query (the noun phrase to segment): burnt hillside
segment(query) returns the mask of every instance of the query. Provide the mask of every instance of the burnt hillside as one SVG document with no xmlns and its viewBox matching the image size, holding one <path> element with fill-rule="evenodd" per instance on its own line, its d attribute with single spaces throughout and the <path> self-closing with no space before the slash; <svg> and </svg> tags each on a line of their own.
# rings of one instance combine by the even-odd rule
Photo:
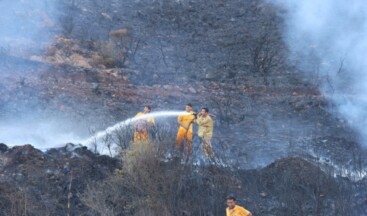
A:
<svg viewBox="0 0 367 216">
<path fill-rule="evenodd" d="M 240 202 L 253 211 L 254 215 L 366 215 L 366 152 L 361 143 L 361 136 L 345 117 L 338 112 L 338 104 L 322 91 L 320 82 L 328 82 L 332 89 L 333 83 L 329 76 L 318 76 L 317 66 L 309 77 L 293 59 L 295 54 L 291 51 L 284 35 L 287 11 L 261 0 L 231 1 L 149 0 L 69 0 L 57 3 L 47 0 L 33 6 L 26 2 L 12 3 L 15 20 L 2 19 L 5 27 L 0 33 L 0 141 L 10 146 L 1 146 L 0 203 L 3 215 L 223 215 L 223 200 L 228 192 L 236 192 L 241 198 Z M 153 111 L 183 110 L 187 102 L 193 103 L 195 112 L 205 105 L 215 117 L 213 148 L 218 160 L 217 166 L 198 164 L 202 157 L 199 137 L 194 137 L 194 153 L 188 163 L 168 156 L 173 151 L 177 127 L 176 118 L 156 118 L 158 128 L 151 140 L 153 149 L 145 150 L 131 149 L 132 129 L 117 131 L 96 142 L 91 149 L 77 145 L 95 133 L 133 116 L 146 105 L 150 105 Z M 98 155 L 107 148 L 117 156 Z M 149 155 L 146 157 L 130 157 L 135 151 Z M 340 75 L 348 75 L 340 65 Z M 32 208 L 18 208 L 18 206 L 35 206 Z M 35 8 L 31 13 L 27 8 Z M 209 198 L 202 201 L 201 196 Z"/>
<path fill-rule="evenodd" d="M 88 137 L 91 129 L 100 130 L 134 115 L 145 104 L 151 104 L 153 111 L 166 110 L 182 110 L 186 102 L 193 102 L 195 110 L 207 105 L 217 117 L 215 122 L 218 129 L 214 139 L 219 152 L 224 147 L 245 162 L 240 165 L 249 168 L 266 165 L 275 159 L 289 155 L 307 155 L 324 158 L 339 164 L 350 166 L 360 163 L 365 164 L 364 155 L 358 144 L 359 136 L 347 125 L 347 120 L 337 114 L 333 104 L 318 91 L 318 83 L 301 75 L 299 71 L 286 63 L 287 50 L 282 37 L 283 22 L 276 7 L 260 1 L 231 2 L 211 1 L 157 1 L 153 2 L 137 1 L 66 1 L 56 5 L 58 10 L 53 21 L 55 25 L 47 31 L 54 36 L 41 53 L 31 53 L 33 47 L 20 51 L 13 48 L 3 49 L 1 64 L 3 73 L 0 116 L 7 121 L 18 122 L 29 118 L 34 121 L 62 122 L 63 127 L 54 126 L 57 133 L 73 133 L 75 137 Z M 59 144 L 79 139 L 61 137 Z M 37 136 L 31 141 L 44 139 Z"/>
<path fill-rule="evenodd" d="M 172 160 L 168 162 L 162 162 L 155 151 L 150 149 L 135 149 L 124 156 L 123 161 L 105 156 L 96 155 L 83 147 L 69 144 L 64 147 L 51 149 L 46 152 L 42 152 L 29 145 L 9 148 L 2 143 L 0 156 L 1 166 L 0 204 L 1 206 L 0 215 L 155 215 L 159 214 L 168 215 L 224 215 L 224 201 L 226 194 L 235 191 L 239 198 L 239 203 L 245 206 L 257 215 L 336 215 L 348 213 L 352 215 L 363 215 L 365 211 L 365 204 L 366 188 L 365 180 L 354 182 L 346 178 L 332 175 L 331 166 L 326 172 L 321 169 L 322 163 L 314 163 L 297 157 L 278 160 L 259 170 L 237 170 L 212 166 L 195 166 L 183 163 L 178 160 Z"/>
</svg>

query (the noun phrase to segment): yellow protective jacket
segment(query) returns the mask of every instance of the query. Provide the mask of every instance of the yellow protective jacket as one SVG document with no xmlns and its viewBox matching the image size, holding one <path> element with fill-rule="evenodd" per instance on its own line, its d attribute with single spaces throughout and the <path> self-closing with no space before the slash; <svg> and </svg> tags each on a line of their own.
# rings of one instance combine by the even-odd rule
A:
<svg viewBox="0 0 367 216">
<path fill-rule="evenodd" d="M 240 206 L 236 205 L 235 206 L 233 209 L 229 209 L 227 206 L 226 211 L 226 216 L 250 216 L 251 214 L 251 212 L 244 208 Z"/>
<path fill-rule="evenodd" d="M 147 118 L 143 118 L 135 121 L 134 126 L 137 131 L 142 131 L 147 130 L 147 128 L 148 124 L 155 125 L 155 122 L 153 117 L 149 117 Z M 135 118 L 138 117 L 145 115 L 145 113 L 144 112 L 140 112 L 135 115 Z"/>
<path fill-rule="evenodd" d="M 190 126 L 189 127 L 189 131 L 192 132 L 192 124 L 189 123 L 193 120 L 194 120 L 194 112 L 185 112 L 187 113 L 178 116 L 178 122 L 180 125 L 180 126 L 179 130 L 182 129 L 187 130 L 181 126 L 182 125 L 186 127 Z"/>
<path fill-rule="evenodd" d="M 193 122 L 199 126 L 198 129 L 198 136 L 201 137 L 212 137 L 213 133 L 213 122 L 212 118 L 208 115 L 206 117 L 200 116 Z"/>
</svg>

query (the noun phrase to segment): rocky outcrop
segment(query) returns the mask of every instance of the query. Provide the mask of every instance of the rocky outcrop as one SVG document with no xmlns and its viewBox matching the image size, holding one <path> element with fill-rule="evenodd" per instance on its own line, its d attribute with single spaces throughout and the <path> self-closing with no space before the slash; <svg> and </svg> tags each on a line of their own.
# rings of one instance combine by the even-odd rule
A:
<svg viewBox="0 0 367 216">
<path fill-rule="evenodd" d="M 9 148 L 2 144 L 2 150 L 0 154 L 0 189 L 1 193 L 0 202 L 1 207 L 0 215 L 19 215 L 23 214 L 36 215 L 43 215 L 47 214 L 56 215 L 62 215 L 72 211 L 77 215 L 85 209 L 79 200 L 78 194 L 83 192 L 89 181 L 101 181 L 109 176 L 120 166 L 119 160 L 103 156 L 95 155 L 84 147 L 68 144 L 64 147 L 56 149 L 51 149 L 44 153 L 30 145 L 20 146 Z M 72 210 L 67 206 L 72 205 Z"/>
<path fill-rule="evenodd" d="M 144 164 L 144 161 L 135 161 L 136 165 L 141 166 L 147 173 L 140 171 L 134 177 L 134 172 L 128 174 L 123 172 L 121 159 L 97 155 L 91 152 L 82 146 L 69 143 L 65 147 L 49 149 L 45 152 L 40 151 L 29 145 L 8 148 L 5 144 L 1 144 L 0 163 L 0 215 L 67 215 L 80 215 L 86 213 L 92 214 L 111 211 L 118 215 L 133 215 L 133 212 L 144 212 L 151 207 L 158 208 L 153 205 L 142 206 L 134 203 L 134 207 L 144 207 L 129 211 L 130 206 L 125 206 L 132 201 L 128 194 L 141 198 L 142 202 L 155 203 L 163 202 L 170 197 L 180 196 L 180 206 L 170 206 L 166 210 L 172 209 L 187 214 L 196 214 L 200 209 L 208 214 L 224 212 L 223 201 L 226 193 L 236 193 L 239 205 L 244 205 L 256 215 L 313 215 L 319 214 L 329 216 L 348 212 L 351 215 L 362 215 L 367 213 L 365 200 L 366 194 L 366 179 L 354 182 L 347 178 L 334 175 L 315 161 L 308 161 L 298 157 L 283 158 L 261 169 L 255 170 L 233 170 L 222 167 L 182 164 L 175 160 L 167 160 L 163 162 L 158 158 L 146 159 L 159 162 L 152 164 Z M 129 186 L 140 189 L 145 188 L 171 190 L 178 194 L 154 194 L 159 197 L 159 202 L 149 195 L 153 191 L 142 191 L 138 193 Z M 193 198 L 187 194 L 207 194 L 205 201 L 197 197 L 198 203 L 192 203 Z M 163 179 L 171 179 L 164 182 L 155 182 L 145 176 Z M 222 197 L 213 197 L 209 194 L 213 187 L 219 189 L 214 192 Z M 170 184 L 177 182 L 186 182 L 177 188 L 171 188 Z M 200 208 L 202 202 L 207 203 L 205 209 Z M 131 182 L 130 178 L 139 178 L 137 182 Z M 220 191 L 220 185 L 228 191 Z M 166 204 L 174 202 L 173 200 L 167 200 Z M 189 209 L 180 207 L 190 205 Z"/>
</svg>

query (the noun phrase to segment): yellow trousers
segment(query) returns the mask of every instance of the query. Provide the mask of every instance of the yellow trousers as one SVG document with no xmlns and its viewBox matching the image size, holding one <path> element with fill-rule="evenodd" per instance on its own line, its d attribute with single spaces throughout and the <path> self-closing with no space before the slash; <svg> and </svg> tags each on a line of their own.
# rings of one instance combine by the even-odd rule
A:
<svg viewBox="0 0 367 216">
<path fill-rule="evenodd" d="M 187 154 L 191 154 L 192 152 L 192 139 L 193 133 L 192 135 L 192 130 L 186 130 L 185 128 L 181 127 L 180 126 L 177 133 L 176 142 L 176 150 L 179 150 L 183 140 L 185 137 L 185 140 L 184 149 Z"/>
<path fill-rule="evenodd" d="M 135 131 L 134 134 L 134 143 L 141 142 L 148 142 L 149 136 L 148 131 Z"/>
</svg>

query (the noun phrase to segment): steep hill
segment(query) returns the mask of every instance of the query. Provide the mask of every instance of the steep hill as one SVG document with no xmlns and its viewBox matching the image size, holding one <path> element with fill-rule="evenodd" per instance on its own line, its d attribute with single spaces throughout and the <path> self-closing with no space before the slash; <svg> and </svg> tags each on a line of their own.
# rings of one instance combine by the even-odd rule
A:
<svg viewBox="0 0 367 216">
<path fill-rule="evenodd" d="M 17 9 L 15 23 L 5 22 L 8 30 L 0 33 L 0 141 L 10 146 L 1 146 L 1 204 L 4 208 L 2 215 L 18 215 L 27 213 L 35 215 L 125 215 L 154 215 L 161 207 L 166 215 L 222 215 L 225 193 L 238 192 L 242 202 L 257 215 L 338 215 L 349 213 L 353 209 L 352 215 L 367 215 L 365 199 L 366 150 L 362 147 L 360 136 L 336 110 L 337 103 L 331 102 L 319 89 L 320 80 L 328 77 L 307 76 L 288 61 L 290 53 L 282 35 L 285 25 L 282 14 L 287 12 L 260 0 L 237 1 L 207 0 L 152 1 L 144 0 L 108 1 L 69 0 L 57 3 L 46 1 L 31 13 L 26 2 L 14 3 L 13 7 Z M 173 151 L 177 126 L 175 118 L 156 118 L 158 130 L 152 140 L 155 146 L 165 146 L 165 154 L 153 159 L 154 169 L 168 177 L 180 171 L 176 166 L 188 172 L 167 183 L 172 188 L 159 185 L 147 186 L 147 179 L 132 175 L 127 177 L 141 179 L 132 185 L 119 171 L 125 169 L 124 158 L 120 151 L 130 146 L 132 128 L 122 131 L 119 139 L 105 139 L 96 143 L 95 149 L 75 146 L 96 132 L 133 116 L 149 104 L 153 111 L 182 110 L 188 102 L 193 103 L 195 112 L 205 105 L 215 116 L 213 147 L 221 167 L 198 166 L 193 163 L 185 165 L 166 157 Z M 118 154 L 117 158 L 98 155 L 98 151 L 111 146 Z M 95 201 L 86 199 L 87 195 L 105 197 L 96 209 L 89 205 Z M 194 136 L 194 159 L 201 158 L 200 140 Z M 197 192 L 208 199 L 208 203 L 199 200 L 189 201 Z M 118 189 L 118 199 L 113 194 L 114 190 L 98 191 L 97 187 Z M 175 187 L 182 186 L 183 181 L 189 185 L 176 193 L 172 192 Z M 148 172 L 157 182 L 164 182 L 162 178 Z M 168 194 L 172 194 L 172 201 L 164 208 Z M 211 189 L 199 190 L 201 186 L 212 187 Z M 13 146 L 31 143 L 35 148 L 29 145 L 14 147 Z M 34 32 L 28 24 L 40 30 Z M 35 208 L 16 208 L 21 205 Z M 136 204 L 148 205 L 146 209 Z M 32 38 L 25 35 L 32 33 Z"/>
</svg>

